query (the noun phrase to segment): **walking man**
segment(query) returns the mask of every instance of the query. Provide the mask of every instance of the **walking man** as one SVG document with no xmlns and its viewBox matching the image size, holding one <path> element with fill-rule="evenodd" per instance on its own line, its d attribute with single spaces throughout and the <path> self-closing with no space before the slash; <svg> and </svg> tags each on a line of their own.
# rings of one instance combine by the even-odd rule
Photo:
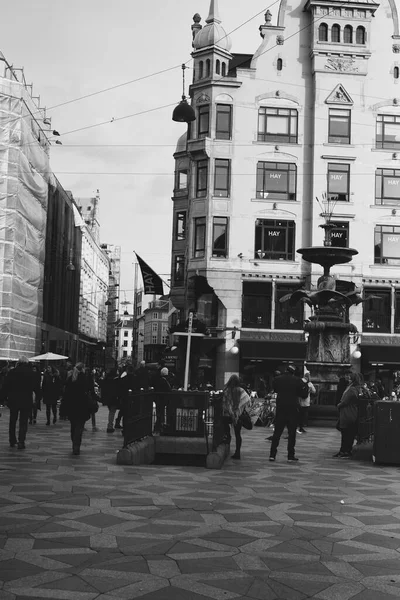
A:
<svg viewBox="0 0 400 600">
<path fill-rule="evenodd" d="M 9 439 L 10 447 L 14 447 L 17 443 L 16 430 L 16 424 L 19 416 L 18 449 L 25 449 L 25 443 L 28 424 L 28 420 L 31 414 L 33 406 L 33 392 L 38 399 L 40 396 L 40 384 L 38 390 L 38 381 L 26 357 L 21 357 L 18 361 L 16 367 L 9 372 L 5 380 L 4 386 L 2 393 L 6 399 L 10 410 L 9 433 Z"/>
<path fill-rule="evenodd" d="M 299 398 L 305 398 L 308 394 L 308 387 L 303 380 L 295 375 L 296 369 L 295 365 L 289 365 L 285 373 L 275 378 L 273 382 L 273 389 L 277 393 L 276 404 L 276 412 L 274 433 L 272 438 L 269 461 L 275 461 L 278 445 L 285 426 L 287 426 L 288 432 L 288 462 L 297 462 L 298 460 L 295 456 L 296 430 L 298 419 Z"/>
</svg>

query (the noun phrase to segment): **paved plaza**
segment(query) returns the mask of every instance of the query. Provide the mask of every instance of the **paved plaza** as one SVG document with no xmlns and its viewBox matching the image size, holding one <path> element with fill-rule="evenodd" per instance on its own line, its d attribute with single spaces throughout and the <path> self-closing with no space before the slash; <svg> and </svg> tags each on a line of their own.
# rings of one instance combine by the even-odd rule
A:
<svg viewBox="0 0 400 600">
<path fill-rule="evenodd" d="M 116 466 L 116 453 L 122 441 L 120 433 L 106 434 L 106 408 L 100 408 L 98 418 L 99 432 L 92 432 L 88 422 L 80 457 L 71 455 L 68 421 L 46 428 L 43 411 L 37 424 L 29 427 L 26 451 L 8 448 L 8 411 L 4 408 L 0 423 L 0 600 L 45 599 L 86 600 L 188 600 L 221 599 L 298 600 L 309 598 L 324 600 L 386 600 L 400 597 L 400 470 L 395 466 L 374 466 L 366 460 L 343 460 L 330 458 L 338 448 L 338 431 L 311 427 L 307 435 L 298 436 L 297 448 L 300 464 L 288 464 L 281 444 L 276 463 L 268 463 L 268 430 L 258 428 L 245 433 L 242 461 L 228 460 L 221 471 L 189 466 Z"/>
</svg>

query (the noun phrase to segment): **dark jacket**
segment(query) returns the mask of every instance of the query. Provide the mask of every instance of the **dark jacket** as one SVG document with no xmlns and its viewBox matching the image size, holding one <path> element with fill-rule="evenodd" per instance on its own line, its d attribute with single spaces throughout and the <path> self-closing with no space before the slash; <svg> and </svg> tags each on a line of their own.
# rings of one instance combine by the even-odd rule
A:
<svg viewBox="0 0 400 600">
<path fill-rule="evenodd" d="M 273 390 L 277 393 L 276 404 L 276 410 L 278 411 L 285 410 L 283 411 L 297 410 L 299 406 L 299 397 L 306 397 L 308 393 L 308 386 L 302 379 L 289 373 L 285 373 L 275 378 L 273 382 Z"/>
<path fill-rule="evenodd" d="M 145 366 L 141 366 L 136 370 L 135 374 L 136 378 L 137 386 L 139 389 L 148 390 L 150 383 L 150 378 L 148 370 Z"/>
<path fill-rule="evenodd" d="M 101 402 L 109 407 L 119 407 L 120 405 L 119 395 L 120 391 L 119 387 L 120 381 L 118 375 L 108 374 L 105 379 L 101 380 L 100 382 L 101 398 Z"/>
<path fill-rule="evenodd" d="M 63 399 L 63 411 L 70 420 L 80 420 L 85 422 L 89 419 L 91 415 L 89 407 L 89 395 L 95 392 L 92 378 L 81 372 L 75 381 L 72 380 L 72 371 L 66 381 Z"/>
<path fill-rule="evenodd" d="M 350 426 L 355 424 L 358 419 L 359 388 L 354 386 L 346 388 L 343 394 L 341 400 L 337 406 L 339 410 L 339 425 L 340 429 L 345 429 Z"/>
<path fill-rule="evenodd" d="M 155 379 L 154 386 L 155 391 L 160 393 L 165 392 L 170 392 L 171 390 L 171 386 L 167 378 L 163 376 L 160 375 Z"/>
<path fill-rule="evenodd" d="M 42 397 L 44 404 L 49 405 L 55 405 L 60 397 L 62 392 L 62 384 L 61 379 L 59 375 L 53 374 L 45 373 L 43 377 L 42 388 Z"/>
<path fill-rule="evenodd" d="M 18 365 L 10 371 L 6 377 L 2 391 L 2 396 L 7 399 L 7 403 L 10 409 L 31 409 L 33 405 L 33 391 L 38 399 L 40 399 L 40 385 L 35 373 L 32 370 L 30 364 L 23 363 Z"/>
</svg>

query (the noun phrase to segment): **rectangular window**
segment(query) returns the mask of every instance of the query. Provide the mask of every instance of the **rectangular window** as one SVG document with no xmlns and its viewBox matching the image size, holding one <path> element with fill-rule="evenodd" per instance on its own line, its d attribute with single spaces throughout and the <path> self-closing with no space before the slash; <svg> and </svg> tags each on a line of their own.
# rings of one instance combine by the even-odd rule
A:
<svg viewBox="0 0 400 600">
<path fill-rule="evenodd" d="M 215 159 L 215 165 L 214 188 L 214 196 L 223 197 L 230 197 L 230 159 Z"/>
<path fill-rule="evenodd" d="M 128 354 L 127 351 L 123 351 L 123 358 L 126 358 Z"/>
<path fill-rule="evenodd" d="M 272 283 L 262 282 L 243 282 L 242 309 L 242 327 L 253 328 L 271 328 L 271 310 L 272 288 Z"/>
<path fill-rule="evenodd" d="M 327 182 L 328 194 L 329 200 L 344 201 L 349 201 L 350 166 L 351 165 L 346 164 L 328 163 Z"/>
<path fill-rule="evenodd" d="M 214 217 L 213 221 L 212 254 L 213 257 L 217 257 L 226 258 L 228 255 L 228 217 Z"/>
<path fill-rule="evenodd" d="M 287 163 L 260 162 L 257 165 L 256 197 L 261 198 L 275 200 L 296 200 L 296 177 L 297 169 L 295 164 Z"/>
<path fill-rule="evenodd" d="M 162 336 L 162 344 L 167 345 L 169 340 L 169 337 L 167 336 Z"/>
<path fill-rule="evenodd" d="M 255 251 L 254 258 L 258 260 L 294 260 L 295 246 L 295 225 L 294 221 L 269 220 L 261 219 L 257 219 L 255 231 Z"/>
<path fill-rule="evenodd" d="M 188 170 L 186 169 L 181 169 L 177 171 L 176 170 L 175 189 L 177 191 L 187 190 L 188 178 Z"/>
<path fill-rule="evenodd" d="M 400 147 L 400 116 L 390 115 L 378 115 L 376 126 L 376 148 L 399 149 Z"/>
<path fill-rule="evenodd" d="M 331 240 L 332 246 L 341 247 L 349 247 L 349 222 L 332 222 L 334 227 L 331 231 Z"/>
<path fill-rule="evenodd" d="M 173 281 L 175 286 L 182 286 L 184 283 L 184 276 L 185 260 L 184 255 L 175 255 L 174 260 Z"/>
<path fill-rule="evenodd" d="M 298 302 L 294 307 L 289 304 L 289 301 L 281 302 L 281 299 L 295 291 L 300 286 L 277 284 L 275 298 L 275 329 L 292 329 L 303 330 L 304 313 L 304 305 L 302 302 Z"/>
<path fill-rule="evenodd" d="M 374 235 L 375 235 L 374 254 L 374 262 L 379 264 L 394 265 L 400 265 L 400 227 L 384 225 L 376 225 Z"/>
<path fill-rule="evenodd" d="M 152 319 L 153 318 L 154 319 L 158 319 L 158 313 L 157 312 L 153 313 Z"/>
<path fill-rule="evenodd" d="M 124 337 L 128 337 L 128 331 L 124 331 Z"/>
<path fill-rule="evenodd" d="M 376 170 L 375 183 L 375 203 L 382 205 L 400 205 L 400 170 L 396 169 L 386 169 L 380 168 Z"/>
<path fill-rule="evenodd" d="M 371 332 L 390 333 L 391 309 L 391 290 L 379 288 L 364 288 L 364 293 L 365 299 L 363 303 L 363 332 Z"/>
<path fill-rule="evenodd" d="M 204 137 L 209 134 L 209 105 L 204 105 L 199 107 L 198 112 L 198 138 Z"/>
<path fill-rule="evenodd" d="M 223 139 L 230 140 L 232 136 L 232 105 L 216 104 L 216 139 Z"/>
<path fill-rule="evenodd" d="M 175 241 L 181 241 L 186 239 L 186 211 L 180 211 L 175 213 Z"/>
<path fill-rule="evenodd" d="M 297 143 L 298 123 L 298 112 L 294 109 L 272 108 L 260 107 L 258 117 L 258 141 L 282 143 Z"/>
<path fill-rule="evenodd" d="M 333 109 L 329 109 L 329 119 L 328 142 L 331 143 L 350 144 L 351 124 L 351 110 Z"/>
<path fill-rule="evenodd" d="M 128 341 L 126 340 L 123 341 L 123 346 L 126 347 L 128 346 Z"/>
<path fill-rule="evenodd" d="M 208 167 L 208 160 L 198 160 L 197 163 L 196 191 L 196 197 L 205 197 L 207 194 Z"/>
<path fill-rule="evenodd" d="M 154 336 L 153 334 L 152 339 L 152 344 L 157 344 L 157 336 Z"/>
<path fill-rule="evenodd" d="M 152 323 L 152 331 L 157 333 L 158 329 L 158 324 L 156 323 Z"/>
<path fill-rule="evenodd" d="M 193 254 L 195 258 L 201 258 L 205 256 L 205 249 L 206 227 L 206 217 L 194 218 L 194 254 Z"/>
</svg>

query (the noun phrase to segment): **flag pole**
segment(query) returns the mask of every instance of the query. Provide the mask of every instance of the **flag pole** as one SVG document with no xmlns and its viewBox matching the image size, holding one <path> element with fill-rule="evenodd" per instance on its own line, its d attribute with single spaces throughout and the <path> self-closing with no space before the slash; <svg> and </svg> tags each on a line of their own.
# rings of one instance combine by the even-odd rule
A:
<svg viewBox="0 0 400 600">
<path fill-rule="evenodd" d="M 193 322 L 193 312 L 189 312 L 188 329 L 186 355 L 185 367 L 184 380 L 184 391 L 187 391 L 188 387 L 189 371 L 190 358 L 191 342 L 191 338 Z"/>
</svg>

